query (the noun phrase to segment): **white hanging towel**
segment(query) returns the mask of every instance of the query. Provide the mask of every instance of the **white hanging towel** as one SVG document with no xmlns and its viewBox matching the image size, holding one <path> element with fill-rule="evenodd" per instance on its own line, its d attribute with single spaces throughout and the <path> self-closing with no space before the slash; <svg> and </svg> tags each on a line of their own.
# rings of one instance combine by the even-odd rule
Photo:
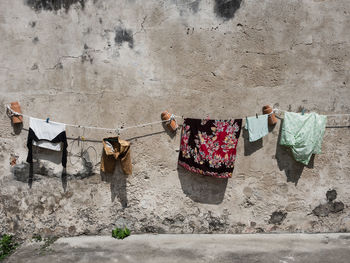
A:
<svg viewBox="0 0 350 263">
<path fill-rule="evenodd" d="M 52 150 L 57 151 L 61 151 L 61 142 L 55 143 L 49 142 L 51 141 L 60 134 L 60 133 L 65 132 L 66 127 L 65 124 L 53 122 L 47 122 L 44 120 L 30 117 L 29 126 L 30 130 L 31 128 L 39 140 L 38 142 L 37 142 L 33 140 L 33 145 Z"/>
</svg>

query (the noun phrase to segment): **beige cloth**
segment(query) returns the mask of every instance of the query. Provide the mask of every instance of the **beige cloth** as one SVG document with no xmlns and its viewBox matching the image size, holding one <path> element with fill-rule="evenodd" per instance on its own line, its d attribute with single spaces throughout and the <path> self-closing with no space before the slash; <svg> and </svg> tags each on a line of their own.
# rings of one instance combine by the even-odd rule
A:
<svg viewBox="0 0 350 263">
<path fill-rule="evenodd" d="M 118 159 L 120 160 L 122 171 L 127 175 L 132 174 L 132 169 L 131 154 L 130 143 L 117 137 L 111 137 L 107 138 L 104 138 L 102 142 L 103 142 L 103 151 L 101 161 L 101 171 L 107 173 L 113 173 Z"/>
</svg>

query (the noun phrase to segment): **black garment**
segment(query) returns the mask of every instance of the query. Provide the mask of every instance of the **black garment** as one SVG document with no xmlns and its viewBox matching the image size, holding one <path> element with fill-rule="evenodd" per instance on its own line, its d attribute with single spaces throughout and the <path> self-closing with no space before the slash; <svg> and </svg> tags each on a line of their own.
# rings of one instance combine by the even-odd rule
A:
<svg viewBox="0 0 350 263">
<path fill-rule="evenodd" d="M 64 131 L 60 133 L 52 140 L 51 141 L 47 140 L 45 141 L 48 141 L 52 143 L 57 143 L 61 142 L 63 143 L 62 154 L 62 166 L 65 167 L 66 167 L 67 159 L 67 149 L 68 145 L 65 131 Z M 41 139 L 37 137 L 33 130 L 30 127 L 29 129 L 27 141 L 28 153 L 27 160 L 25 160 L 29 163 L 33 163 L 32 148 L 33 144 L 33 140 L 37 142 L 41 140 Z"/>
</svg>

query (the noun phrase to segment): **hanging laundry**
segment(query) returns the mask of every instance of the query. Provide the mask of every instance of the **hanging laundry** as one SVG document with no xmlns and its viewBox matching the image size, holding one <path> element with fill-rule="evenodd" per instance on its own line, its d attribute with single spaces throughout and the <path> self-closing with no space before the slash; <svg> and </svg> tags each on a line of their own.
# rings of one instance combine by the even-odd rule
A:
<svg viewBox="0 0 350 263">
<path fill-rule="evenodd" d="M 231 178 L 234 166 L 236 155 L 236 148 L 241 129 L 242 119 L 230 120 L 219 120 L 197 119 L 185 118 L 183 125 L 179 158 L 178 164 L 190 171 L 204 175 L 220 178 Z"/>
<path fill-rule="evenodd" d="M 245 129 L 248 130 L 249 134 L 249 141 L 252 142 L 256 141 L 265 136 L 268 134 L 268 115 L 258 115 L 260 116 L 248 117 L 246 118 Z"/>
<path fill-rule="evenodd" d="M 284 118 L 282 126 L 281 136 L 280 143 L 282 145 L 289 146 L 291 149 L 294 157 L 296 161 L 300 162 L 306 165 L 308 164 L 312 154 L 316 154 L 321 153 L 321 147 L 326 125 L 327 117 L 323 115 L 319 115 L 315 113 L 305 114 L 303 115 L 299 113 L 289 112 L 285 112 Z"/>
<path fill-rule="evenodd" d="M 128 175 L 132 174 L 132 169 L 131 154 L 130 143 L 117 137 L 110 137 L 108 138 L 104 138 L 102 142 L 103 144 L 103 151 L 101 159 L 101 171 L 107 173 L 113 173 L 118 159 L 120 159 L 121 165 L 122 171 L 123 169 L 124 174 Z"/>
<path fill-rule="evenodd" d="M 63 167 L 66 167 L 67 159 L 67 145 L 68 147 L 65 129 L 65 124 L 58 123 L 54 122 L 47 122 L 44 120 L 33 118 L 31 117 L 29 121 L 29 129 L 27 143 L 28 150 L 27 163 L 33 163 L 32 157 L 33 159 L 32 152 L 32 145 L 56 151 L 62 151 L 62 163 Z M 60 146 L 63 142 L 63 148 Z"/>
</svg>

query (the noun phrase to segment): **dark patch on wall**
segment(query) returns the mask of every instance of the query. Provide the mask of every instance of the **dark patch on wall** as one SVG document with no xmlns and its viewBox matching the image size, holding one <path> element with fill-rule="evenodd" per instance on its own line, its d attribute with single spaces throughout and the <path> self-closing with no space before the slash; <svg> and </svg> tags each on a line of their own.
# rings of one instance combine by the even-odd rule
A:
<svg viewBox="0 0 350 263">
<path fill-rule="evenodd" d="M 165 225 L 177 225 L 181 226 L 185 220 L 185 217 L 183 215 L 179 214 L 177 215 L 173 218 L 167 217 L 164 219 L 162 223 Z"/>
<path fill-rule="evenodd" d="M 33 29 L 36 25 L 36 21 L 33 21 L 29 22 L 29 24 Z"/>
<path fill-rule="evenodd" d="M 37 37 L 33 37 L 35 38 L 31 41 L 35 44 L 38 42 L 39 42 L 39 38 Z"/>
<path fill-rule="evenodd" d="M 89 53 L 85 52 L 84 52 L 81 57 L 81 62 L 83 63 L 88 61 L 91 65 L 93 63 L 93 59 L 91 55 Z"/>
<path fill-rule="evenodd" d="M 224 18 L 226 20 L 228 20 L 234 17 L 235 12 L 240 8 L 242 0 L 215 0 L 214 12 L 215 12 L 217 16 Z"/>
<path fill-rule="evenodd" d="M 116 45 L 117 43 L 120 47 L 124 42 L 128 42 L 129 49 L 134 47 L 134 43 L 132 31 L 120 27 L 116 29 L 115 41 Z"/>
<path fill-rule="evenodd" d="M 85 35 L 90 34 L 92 30 L 92 29 L 93 28 L 89 27 L 82 33 Z"/>
<path fill-rule="evenodd" d="M 319 217 L 323 217 L 327 216 L 331 213 L 337 213 L 343 210 L 344 208 L 344 204 L 341 202 L 330 202 L 328 203 L 319 205 L 312 211 L 314 215 L 318 216 Z"/>
<path fill-rule="evenodd" d="M 259 227 L 255 229 L 256 231 L 256 233 L 264 233 L 265 231 L 263 228 Z"/>
<path fill-rule="evenodd" d="M 274 211 L 276 212 L 273 212 L 270 218 L 269 223 L 270 224 L 280 225 L 286 217 L 287 216 L 287 212 L 278 211 Z"/>
<path fill-rule="evenodd" d="M 337 213 L 343 211 L 344 207 L 344 206 L 343 202 L 339 201 L 340 202 L 333 202 L 336 198 L 337 197 L 337 193 L 336 190 L 329 190 L 328 192 L 327 190 L 326 197 L 328 202 L 325 204 L 321 204 L 318 206 L 312 211 L 314 215 L 318 216 L 319 217 L 323 217 L 327 216 L 331 213 Z"/>
<path fill-rule="evenodd" d="M 57 11 L 61 9 L 65 9 L 66 13 L 68 11 L 70 7 L 74 4 L 79 3 L 83 10 L 85 6 L 85 0 L 26 0 L 26 4 L 32 8 L 36 11 L 44 10 L 51 11 Z"/>
<path fill-rule="evenodd" d="M 157 233 L 161 234 L 165 233 L 165 230 L 163 228 L 155 226 L 150 225 L 146 225 L 146 226 L 141 227 L 140 231 L 142 232 L 140 233 Z"/>
<path fill-rule="evenodd" d="M 337 194 L 336 190 L 329 190 L 328 192 L 327 190 L 326 197 L 329 202 L 330 202 L 335 200 L 337 196 Z"/>
<path fill-rule="evenodd" d="M 69 234 L 74 235 L 76 232 L 76 227 L 74 226 L 70 226 L 68 229 Z"/>
<path fill-rule="evenodd" d="M 38 66 L 35 62 L 31 68 L 31 70 L 37 70 L 38 68 Z"/>
<path fill-rule="evenodd" d="M 53 67 L 56 69 L 63 69 L 63 64 L 60 62 L 58 63 Z"/>
<path fill-rule="evenodd" d="M 221 232 L 225 230 L 228 225 L 227 221 L 228 219 L 228 214 L 227 210 L 224 210 L 223 214 L 220 216 L 214 216 L 211 211 L 208 211 L 208 213 L 204 215 L 204 218 L 207 223 L 208 221 L 208 225 L 209 229 L 208 228 L 209 233 L 217 232 Z"/>
<path fill-rule="evenodd" d="M 93 62 L 93 58 L 90 54 L 89 51 L 90 49 L 87 44 L 84 44 L 82 56 L 81 54 L 81 62 L 83 63 L 88 61 L 91 65 Z"/>
<path fill-rule="evenodd" d="M 189 35 L 189 34 L 193 34 L 194 32 L 194 28 L 193 26 L 191 30 L 191 28 L 187 28 L 186 34 Z"/>
</svg>

